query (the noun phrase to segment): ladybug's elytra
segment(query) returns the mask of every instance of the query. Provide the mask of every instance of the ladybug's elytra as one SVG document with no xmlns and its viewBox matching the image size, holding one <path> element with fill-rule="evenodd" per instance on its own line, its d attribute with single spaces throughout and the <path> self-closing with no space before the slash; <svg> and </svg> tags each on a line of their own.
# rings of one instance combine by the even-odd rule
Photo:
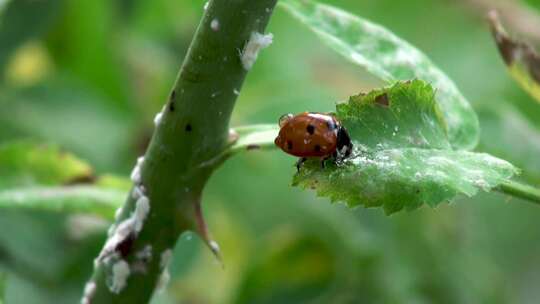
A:
<svg viewBox="0 0 540 304">
<path fill-rule="evenodd" d="M 281 117 L 279 121 L 280 131 L 275 140 L 275 144 L 285 152 L 292 155 L 300 157 L 297 163 L 297 170 L 309 158 L 317 158 L 321 159 L 321 164 L 324 168 L 324 161 L 333 157 L 335 161 L 339 162 L 351 155 L 353 147 L 348 132 L 334 116 L 328 114 L 308 112 L 304 112 L 296 115 L 290 114 L 286 114 Z"/>
</svg>

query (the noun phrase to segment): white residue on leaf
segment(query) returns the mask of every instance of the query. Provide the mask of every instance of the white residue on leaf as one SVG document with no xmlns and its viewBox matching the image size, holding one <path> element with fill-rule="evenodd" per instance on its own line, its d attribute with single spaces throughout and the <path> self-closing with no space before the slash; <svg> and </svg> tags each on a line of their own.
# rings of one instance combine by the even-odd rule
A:
<svg viewBox="0 0 540 304">
<path fill-rule="evenodd" d="M 218 31 L 220 27 L 219 19 L 215 18 L 211 21 L 210 26 L 213 31 Z"/>
<path fill-rule="evenodd" d="M 233 93 L 238 96 L 240 93 L 237 89 L 233 89 Z"/>
<path fill-rule="evenodd" d="M 257 32 L 252 32 L 251 36 L 249 40 L 244 47 L 240 55 L 241 62 L 245 70 L 250 70 L 255 62 L 257 58 L 260 51 L 261 50 L 269 46 L 273 41 L 273 34 L 270 33 L 265 35 Z"/>
<path fill-rule="evenodd" d="M 84 290 L 83 296 L 80 303 L 83 304 L 90 304 L 92 303 L 92 299 L 96 290 L 96 284 L 94 281 L 90 281 L 86 283 Z"/>
<path fill-rule="evenodd" d="M 481 188 L 483 190 L 487 191 L 491 188 L 490 187 L 489 183 L 485 180 L 480 178 L 480 179 L 475 180 L 474 183 L 475 186 Z"/>
<path fill-rule="evenodd" d="M 141 171 L 144 161 L 144 157 L 140 157 L 137 159 L 137 163 L 136 165 L 132 171 L 131 176 L 130 175 L 132 181 L 137 185 L 141 183 Z"/>
<path fill-rule="evenodd" d="M 122 259 L 121 259 L 112 265 L 112 284 L 108 287 L 112 293 L 118 294 L 125 288 L 127 284 L 127 280 L 131 272 L 130 268 L 128 263 Z"/>
</svg>

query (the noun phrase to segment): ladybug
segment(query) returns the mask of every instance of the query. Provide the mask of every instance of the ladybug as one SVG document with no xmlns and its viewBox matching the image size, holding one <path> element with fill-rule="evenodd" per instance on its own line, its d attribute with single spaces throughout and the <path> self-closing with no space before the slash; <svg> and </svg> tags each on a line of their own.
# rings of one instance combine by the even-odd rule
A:
<svg viewBox="0 0 540 304">
<path fill-rule="evenodd" d="M 308 158 L 319 158 L 321 161 L 321 165 L 324 169 L 324 162 L 332 157 L 338 163 L 351 156 L 353 148 L 348 132 L 334 116 L 329 114 L 310 112 L 306 112 L 295 115 L 291 114 L 286 114 L 280 117 L 279 122 L 280 129 L 279 134 L 275 140 L 275 144 L 285 152 L 295 156 L 300 157 L 296 165 L 299 171 L 301 166 Z"/>
</svg>

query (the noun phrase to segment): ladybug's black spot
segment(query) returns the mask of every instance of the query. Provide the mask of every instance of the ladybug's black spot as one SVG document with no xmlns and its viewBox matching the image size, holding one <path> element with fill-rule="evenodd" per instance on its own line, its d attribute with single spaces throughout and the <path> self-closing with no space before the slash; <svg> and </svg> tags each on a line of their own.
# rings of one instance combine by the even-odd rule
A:
<svg viewBox="0 0 540 304">
<path fill-rule="evenodd" d="M 314 149 L 316 152 L 320 152 L 321 150 L 321 146 L 319 145 L 315 145 Z"/>
<path fill-rule="evenodd" d="M 385 93 L 376 97 L 375 100 L 376 103 L 382 106 L 387 107 L 390 105 L 390 102 L 387 94 Z"/>
<path fill-rule="evenodd" d="M 187 123 L 189 124 L 186 124 L 185 129 L 186 132 L 191 132 L 192 131 L 192 127 L 191 124 Z"/>
<path fill-rule="evenodd" d="M 315 130 L 315 127 L 313 125 L 309 124 L 307 127 L 307 132 L 311 135 L 313 135 Z"/>
<path fill-rule="evenodd" d="M 292 141 L 288 140 L 290 141 L 287 141 L 287 146 L 288 150 L 292 150 L 293 146 L 293 145 Z"/>
</svg>

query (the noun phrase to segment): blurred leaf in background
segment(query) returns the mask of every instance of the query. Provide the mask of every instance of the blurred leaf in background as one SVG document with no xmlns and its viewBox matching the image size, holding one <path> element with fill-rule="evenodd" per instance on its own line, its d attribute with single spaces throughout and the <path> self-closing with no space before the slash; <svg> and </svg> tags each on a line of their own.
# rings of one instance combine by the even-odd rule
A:
<svg viewBox="0 0 540 304">
<path fill-rule="evenodd" d="M 154 303 L 356 303 L 536 303 L 540 295 L 537 287 L 540 280 L 539 208 L 514 202 L 505 205 L 507 198 L 489 193 L 433 209 L 425 208 L 388 217 L 379 210 L 347 209 L 289 186 L 294 160 L 280 153 L 256 152 L 229 160 L 211 180 L 205 192 L 205 209 L 210 227 L 223 250 L 225 270 L 217 263 L 199 239 L 186 233 L 175 248 L 170 288 L 154 298 Z M 176 1 L 170 0 L 142 1 L 10 0 L 0 10 L 0 145 L 29 140 L 39 143 L 16 155 L 29 155 L 40 147 L 56 147 L 91 169 L 97 181 L 66 185 L 57 176 L 22 170 L 24 178 L 10 179 L 10 191 L 31 187 L 91 187 L 114 193 L 94 216 L 71 209 L 39 210 L 3 209 L 0 218 L 0 263 L 6 275 L 4 296 L 6 303 L 78 303 L 84 282 L 91 273 L 92 261 L 102 244 L 114 208 L 126 194 L 124 181 L 139 154 L 143 153 L 152 130 L 152 118 L 165 101 L 202 12 L 205 0 Z M 492 41 L 485 21 L 463 1 L 433 0 L 393 1 L 327 0 L 331 4 L 384 26 L 425 52 L 454 82 L 475 108 L 480 110 L 481 150 L 506 159 L 524 169 L 524 177 L 537 183 L 540 169 L 535 165 L 540 124 L 540 107 L 511 81 Z M 322 47 L 316 37 L 282 11 L 276 10 L 269 28 L 276 42 L 261 55 L 244 85 L 233 118 L 233 124 L 274 123 L 282 113 L 333 110 L 335 101 L 382 86 L 382 82 Z M 0 162 L 0 176 L 6 176 L 7 161 Z M 52 168 L 73 167 L 61 159 Z M 531 7 L 540 7 L 538 0 L 530 0 Z M 80 172 L 62 169 L 60 173 Z M 79 198 L 71 206 L 79 207 Z"/>
</svg>

